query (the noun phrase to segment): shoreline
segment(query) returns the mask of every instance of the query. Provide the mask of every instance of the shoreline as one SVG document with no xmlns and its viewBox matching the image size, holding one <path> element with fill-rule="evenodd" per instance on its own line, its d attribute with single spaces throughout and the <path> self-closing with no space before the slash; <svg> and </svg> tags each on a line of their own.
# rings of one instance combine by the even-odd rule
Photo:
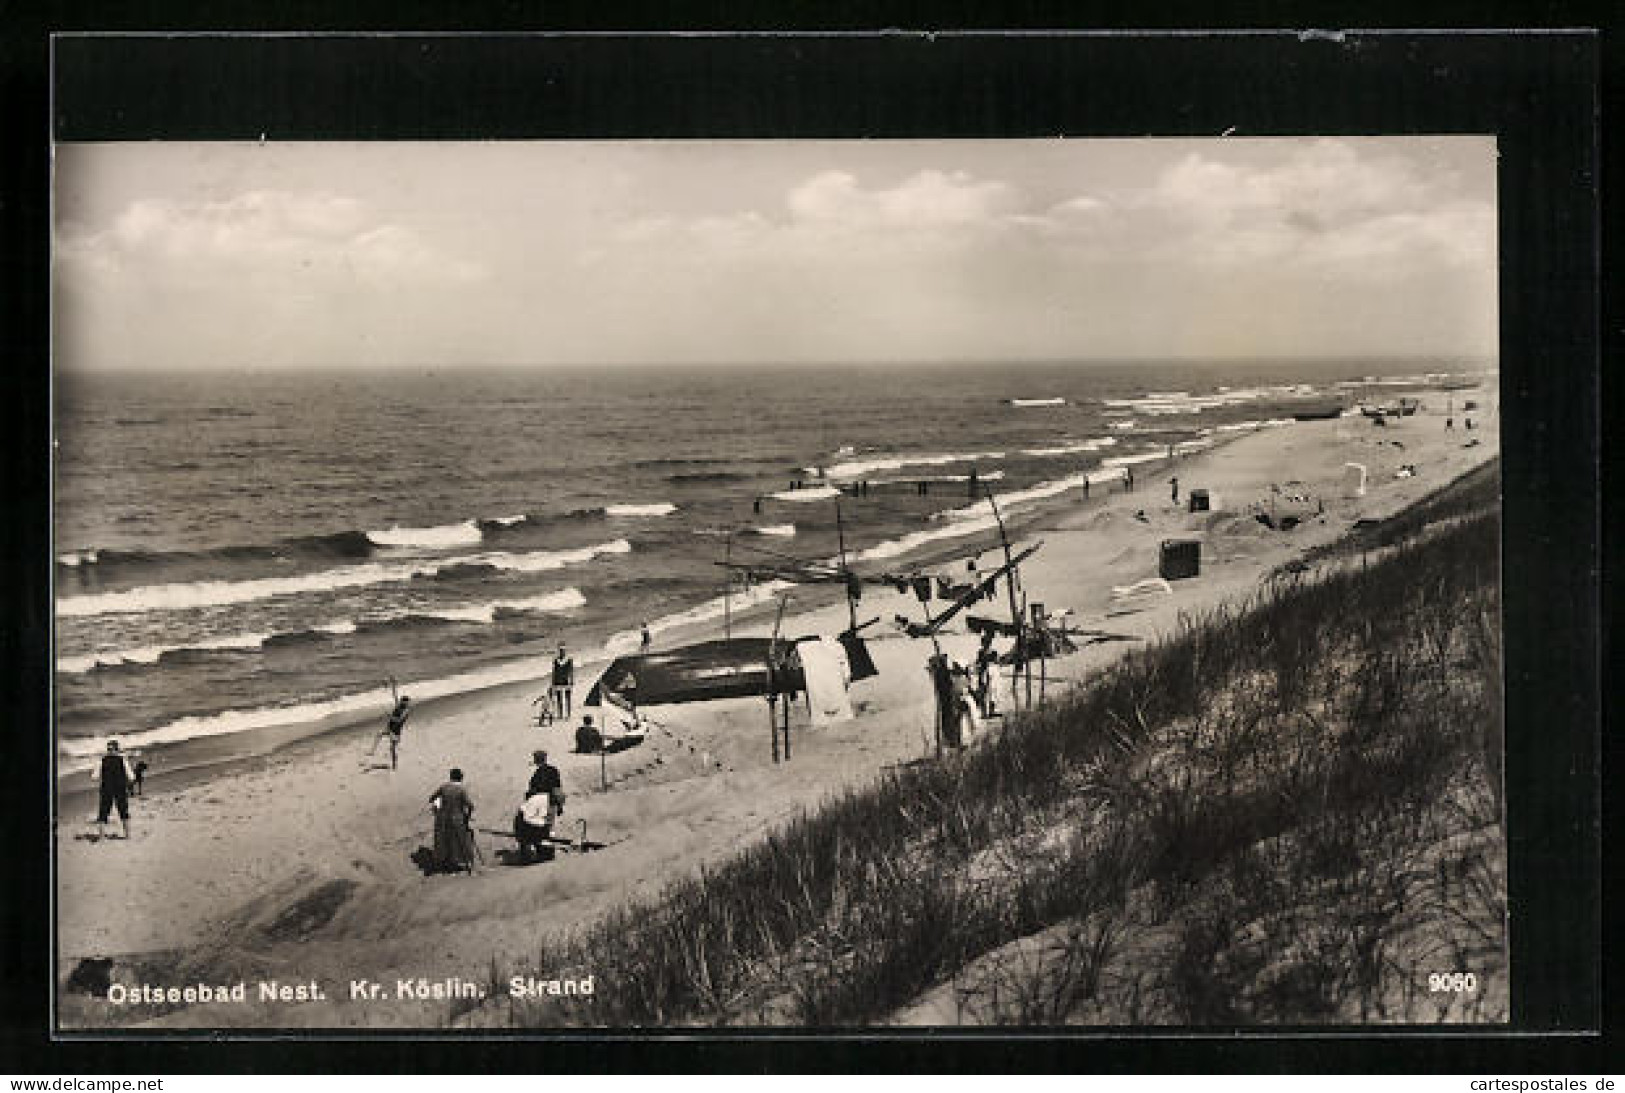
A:
<svg viewBox="0 0 1625 1093">
<path fill-rule="evenodd" d="M 480 975 L 494 958 L 515 967 L 534 961 L 547 936 L 657 893 L 666 882 L 723 859 L 802 810 L 930 752 L 931 697 L 923 663 L 931 644 L 892 633 L 893 607 L 913 618 L 921 609 L 914 597 L 867 585 L 858 616 L 887 620 L 868 632 L 881 675 L 852 686 L 855 719 L 814 730 L 798 715 L 794 762 L 769 764 L 759 702 L 743 699 L 659 711 L 665 728 L 642 747 L 609 759 L 610 790 L 600 790 L 598 758 L 568 754 L 567 728 L 535 729 L 526 716 L 536 683 L 517 683 L 440 699 L 415 714 L 397 772 L 358 769 L 346 746 L 366 740 L 358 726 L 336 728 L 178 789 L 167 784 L 134 801 L 135 839 L 95 846 L 59 798 L 58 941 L 61 956 L 116 955 L 161 975 L 220 974 L 222 968 L 280 967 L 330 975 Z M 1273 569 L 1345 534 L 1357 519 L 1381 518 L 1416 503 L 1499 452 L 1493 423 L 1473 450 L 1443 428 L 1441 415 L 1423 414 L 1379 431 L 1360 418 L 1313 421 L 1238 435 L 1176 461 L 1183 489 L 1212 488 L 1222 504 L 1214 512 L 1192 513 L 1170 502 L 1165 461 L 1146 468 L 1133 495 L 1117 489 L 1081 505 L 1074 489 L 1007 519 L 1013 539 L 1043 537 L 1047 546 L 1021 568 L 1029 599 L 1073 612 L 1068 624 L 1108 635 L 1046 665 L 1051 685 L 1066 687 L 1143 642 L 1155 641 L 1207 606 L 1248 596 Z M 467 769 L 484 825 L 502 825 L 535 746 L 552 750 L 571 795 L 569 820 L 585 819 L 594 840 L 631 840 L 595 854 L 529 870 L 489 863 L 472 878 L 422 877 L 405 861 L 406 839 L 422 838 L 422 803 L 452 761 Z M 91 1008 L 63 1020 L 77 1028 L 145 1020 L 180 1027 L 421 1027 L 442 1022 L 441 1011 L 405 1002 L 368 1009 L 331 1002 L 316 1007 L 199 1008 L 158 1016 Z M 1133 614 L 1117 616 L 1111 589 L 1156 573 L 1157 542 L 1184 536 L 1204 540 L 1201 574 Z M 1271 531 L 1252 519 L 1246 507 L 1274 484 L 1301 479 L 1326 498 L 1326 514 L 1290 532 Z M 833 632 L 847 623 L 841 589 L 812 587 L 796 591 L 785 624 L 799 632 Z M 277 925 L 338 879 L 355 887 L 340 910 L 291 941 Z M 1345 498 L 1338 487 L 1345 461 L 1365 461 L 1373 472 L 1367 497 Z M 961 623 L 942 635 L 942 647 L 961 657 L 976 645 Z M 770 600 L 736 625 L 736 634 L 771 627 Z M 964 540 L 955 537 L 929 552 L 936 559 L 964 557 Z M 694 631 L 672 629 L 659 637 L 661 646 L 695 640 Z M 1406 464 L 1417 464 L 1416 476 L 1393 477 Z M 719 618 L 694 627 L 721 633 Z"/>
<path fill-rule="evenodd" d="M 282 755 L 297 756 L 352 738 L 369 738 L 389 715 L 387 702 L 371 713 L 336 713 L 315 720 L 247 729 L 128 749 L 129 753 L 172 761 L 154 764 L 148 779 L 162 778 L 165 789 L 181 790 L 262 767 Z M 1049 517 L 1080 507 L 1104 503 L 1124 490 L 1114 479 L 1088 500 L 1080 498 L 1076 486 L 1033 500 L 1018 501 L 1019 509 L 1002 515 L 1012 541 Z M 419 721 L 432 714 L 454 715 L 467 701 L 498 698 L 512 691 L 546 692 L 545 663 L 535 676 L 420 699 L 414 696 L 414 719 Z M 884 559 L 898 567 L 939 567 L 967 556 L 966 541 L 995 533 L 980 528 L 955 536 L 943 536 Z M 1216 435 L 1203 447 L 1169 456 L 1146 453 L 1131 465 L 1150 475 L 1195 458 L 1210 456 L 1267 428 Z M 723 637 L 725 624 L 721 615 L 703 620 L 683 623 L 662 630 L 656 647 L 669 647 Z M 56 771 L 56 795 L 60 810 L 95 800 L 96 789 L 89 784 L 71 785 L 70 780 L 89 782 L 89 765 L 82 769 Z M 786 623 L 845 599 L 835 586 L 800 585 L 795 594 L 803 602 L 786 615 Z M 577 661 L 579 689 L 584 695 L 599 670 L 618 654 Z M 774 599 L 733 609 L 733 618 L 747 625 L 773 610 Z M 615 639 L 636 631 L 627 627 L 590 640 L 593 653 L 603 653 Z M 1099 462 L 1089 470 L 1076 470 L 1056 480 L 1108 472 L 1105 463 Z M 482 666 L 472 671 L 492 671 L 524 663 L 529 657 Z M 701 600 L 672 614 L 698 609 L 712 600 Z M 434 680 L 401 683 L 402 692 Z M 978 501 L 967 494 L 963 501 L 974 506 Z M 64 758 L 57 752 L 56 765 L 62 767 Z M 996 542 L 980 552 L 998 549 Z M 1101 458 L 1115 458 L 1108 449 Z"/>
</svg>

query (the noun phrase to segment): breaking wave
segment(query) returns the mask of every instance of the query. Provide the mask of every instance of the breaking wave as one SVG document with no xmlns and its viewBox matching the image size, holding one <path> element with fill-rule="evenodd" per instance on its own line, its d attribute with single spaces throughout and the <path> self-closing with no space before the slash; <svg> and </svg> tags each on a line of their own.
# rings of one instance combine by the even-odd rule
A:
<svg viewBox="0 0 1625 1093">
<path fill-rule="evenodd" d="M 368 539 L 378 546 L 438 549 L 472 545 L 481 541 L 483 535 L 476 521 L 470 520 L 455 524 L 425 527 L 413 527 L 395 526 L 385 530 L 374 530 L 366 533 Z"/>
<path fill-rule="evenodd" d="M 886 458 L 847 461 L 833 464 L 824 471 L 829 478 L 842 480 L 858 478 L 878 472 L 888 471 L 910 466 L 933 466 L 982 460 L 997 460 L 1005 458 L 1006 452 L 994 452 L 943 453 L 916 455 L 899 455 Z"/>
<path fill-rule="evenodd" d="M 283 596 L 351 589 L 434 576 L 461 568 L 491 568 L 523 573 L 541 572 L 588 562 L 599 556 L 629 553 L 633 547 L 624 538 L 573 550 L 522 553 L 490 552 L 445 559 L 394 563 L 367 563 L 296 576 L 261 578 L 232 581 L 207 581 L 148 586 L 124 591 L 63 597 L 56 602 L 59 618 L 179 610 L 244 603 Z"/>
</svg>

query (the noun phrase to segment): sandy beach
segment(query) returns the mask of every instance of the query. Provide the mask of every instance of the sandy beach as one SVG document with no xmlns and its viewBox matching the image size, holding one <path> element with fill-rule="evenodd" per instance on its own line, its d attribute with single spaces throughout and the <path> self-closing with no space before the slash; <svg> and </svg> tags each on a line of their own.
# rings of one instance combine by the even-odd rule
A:
<svg viewBox="0 0 1625 1093">
<path fill-rule="evenodd" d="M 86 785 L 63 787 L 56 837 L 58 959 L 63 975 L 84 957 L 115 957 L 115 981 L 160 986 L 249 982 L 248 1000 L 159 1011 L 62 994 L 58 1006 L 65 1028 L 149 1023 L 177 1027 L 437 1027 L 454 1015 L 445 999 L 351 998 L 351 980 L 488 981 L 492 967 L 526 969 L 541 940 L 576 928 L 758 838 L 786 818 L 886 768 L 931 755 L 932 695 L 924 666 L 932 643 L 903 637 L 891 619 L 922 617 L 914 597 L 868 585 L 858 615 L 883 620 L 866 631 L 880 675 L 852 686 L 856 718 L 827 728 L 811 728 L 803 706 L 795 712 L 792 760 L 773 762 L 761 700 L 744 699 L 649 710 L 658 727 L 644 745 L 607 757 L 608 791 L 600 789 L 600 759 L 571 753 L 575 721 L 536 728 L 531 709 L 546 680 L 426 704 L 413 716 L 395 771 L 367 752 L 387 710 L 372 724 L 301 741 L 263 757 L 187 780 L 153 772 L 144 796 L 132 799 L 132 839 L 97 840 Z M 1074 490 L 1011 519 L 1018 542 L 1044 544 L 1020 571 L 1028 599 L 1069 614 L 1067 625 L 1112 636 L 1045 665 L 1048 687 L 1064 687 L 1219 602 L 1247 597 L 1274 569 L 1344 534 L 1356 520 L 1390 516 L 1497 454 L 1498 411 L 1488 383 L 1481 428 L 1445 428 L 1443 393 L 1424 393 L 1422 411 L 1379 428 L 1357 416 L 1262 429 L 1199 453 L 1135 467 L 1136 489 L 1096 486 L 1087 500 Z M 453 765 L 464 769 L 480 827 L 507 829 L 539 747 L 548 750 L 569 794 L 565 830 L 612 846 L 523 868 L 498 861 L 512 841 L 481 834 L 484 865 L 472 876 L 422 876 L 409 856 L 429 840 L 429 797 Z M 1201 573 L 1130 611 L 1111 591 L 1156 575 L 1161 540 L 1201 539 Z M 832 634 L 846 625 L 846 604 L 812 588 L 793 591 L 783 629 L 789 635 Z M 1250 509 L 1289 482 L 1300 483 L 1325 509 L 1288 532 L 1264 527 Z M 310 1000 L 258 1001 L 255 983 L 319 984 Z M 659 635 L 657 649 L 722 634 L 721 620 Z M 960 616 L 943 637 L 944 649 L 968 661 L 975 642 Z M 734 635 L 765 635 L 774 625 L 770 608 L 735 619 Z M 941 571 L 986 535 L 937 546 Z M 1191 514 L 1184 503 L 1190 489 L 1211 490 L 1216 510 Z M 1368 471 L 1363 497 L 1345 489 L 1345 465 L 1354 461 Z M 596 675 L 584 664 L 578 670 L 578 703 Z M 1170 498 L 1171 475 L 1180 479 L 1179 504 Z M 1004 615 L 1001 599 L 976 613 Z"/>
</svg>

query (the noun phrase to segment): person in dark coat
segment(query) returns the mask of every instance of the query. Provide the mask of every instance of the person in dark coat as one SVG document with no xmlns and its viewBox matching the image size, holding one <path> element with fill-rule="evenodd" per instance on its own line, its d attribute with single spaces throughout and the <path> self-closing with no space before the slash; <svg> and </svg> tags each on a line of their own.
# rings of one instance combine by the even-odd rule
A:
<svg viewBox="0 0 1625 1093">
<path fill-rule="evenodd" d="M 472 873 L 476 854 L 472 824 L 474 805 L 471 797 L 463 783 L 463 771 L 453 767 L 449 773 L 449 780 L 440 786 L 430 798 L 430 803 L 435 812 L 433 856 L 436 868 L 442 871 Z"/>
<path fill-rule="evenodd" d="M 93 776 L 99 787 L 99 800 L 97 822 L 100 828 L 104 829 L 111 812 L 116 809 L 124 839 L 130 838 L 128 794 L 131 778 L 125 759 L 116 740 L 110 740 Z"/>
</svg>

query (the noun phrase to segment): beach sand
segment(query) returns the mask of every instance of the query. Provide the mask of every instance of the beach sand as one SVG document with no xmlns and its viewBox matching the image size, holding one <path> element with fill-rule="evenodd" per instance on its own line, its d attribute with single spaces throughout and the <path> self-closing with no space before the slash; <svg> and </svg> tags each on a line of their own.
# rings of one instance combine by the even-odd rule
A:
<svg viewBox="0 0 1625 1093">
<path fill-rule="evenodd" d="M 486 983 L 494 966 L 507 975 L 531 970 L 539 944 L 726 855 L 829 795 L 932 753 L 933 709 L 925 663 L 932 643 L 901 637 L 891 619 L 923 617 L 918 600 L 872 585 L 866 587 L 858 617 L 883 620 L 866 631 L 880 674 L 851 688 L 858 717 L 828 728 L 810 728 L 804 705 L 796 708 L 792 760 L 772 762 L 763 701 L 749 698 L 649 711 L 663 726 L 642 746 L 608 757 L 609 791 L 599 790 L 600 759 L 571 754 L 574 723 L 535 728 L 530 706 L 545 680 L 423 705 L 407 730 L 397 771 L 366 754 L 379 724 L 314 738 L 179 786 L 153 771 L 146 795 L 132 800 L 133 839 L 92 841 L 94 800 L 81 792 L 62 795 L 57 833 L 58 956 L 63 976 L 83 957 L 115 957 L 115 982 L 169 986 L 247 982 L 248 1001 L 159 1010 L 64 993 L 58 1003 L 64 1028 L 149 1023 L 177 1027 L 439 1027 L 454 1017 L 450 1002 L 393 997 L 398 979 Z M 1493 392 L 1483 392 L 1485 428 L 1445 430 L 1442 409 L 1376 427 L 1359 416 L 1265 429 L 1172 462 L 1136 466 L 1136 491 L 1097 486 L 1087 502 L 1075 491 L 1011 522 L 1021 541 L 1045 543 L 1021 571 L 1028 600 L 1071 611 L 1069 625 L 1119 636 L 1045 665 L 1050 687 L 1063 687 L 1220 602 L 1250 596 L 1271 570 L 1346 533 L 1355 520 L 1389 516 L 1498 453 Z M 481 834 L 485 864 L 472 876 L 423 876 L 409 856 L 429 840 L 428 798 L 453 765 L 464 769 L 481 827 L 508 829 L 539 747 L 548 750 L 570 793 L 564 833 L 585 819 L 588 838 L 615 846 L 524 868 L 500 864 L 496 854 L 512 841 Z M 1161 539 L 1202 539 L 1202 572 L 1134 613 L 1117 614 L 1110 589 L 1156 575 Z M 1288 532 L 1266 529 L 1247 510 L 1286 481 L 1299 481 L 1325 503 L 1325 512 Z M 783 627 L 786 634 L 834 633 L 846 625 L 845 603 L 826 603 L 830 590 L 796 589 Z M 258 981 L 318 982 L 326 998 L 293 1002 L 258 1001 Z M 942 640 L 945 648 L 968 662 L 975 644 L 960 617 Z M 718 622 L 661 635 L 656 649 L 722 633 Z M 1344 463 L 1368 467 L 1366 496 L 1344 496 Z M 758 609 L 734 625 L 734 634 L 769 634 L 772 610 Z M 1189 514 L 1182 502 L 1192 487 L 1214 491 L 1217 511 Z M 348 983 L 363 978 L 383 983 L 385 998 L 351 1000 Z M 997 601 L 973 607 L 973 614 L 1007 616 L 1002 585 Z M 1171 503 L 1168 478 L 1180 477 L 1181 504 Z M 966 539 L 937 551 L 964 558 Z M 594 676 L 578 671 L 578 703 Z"/>
</svg>

